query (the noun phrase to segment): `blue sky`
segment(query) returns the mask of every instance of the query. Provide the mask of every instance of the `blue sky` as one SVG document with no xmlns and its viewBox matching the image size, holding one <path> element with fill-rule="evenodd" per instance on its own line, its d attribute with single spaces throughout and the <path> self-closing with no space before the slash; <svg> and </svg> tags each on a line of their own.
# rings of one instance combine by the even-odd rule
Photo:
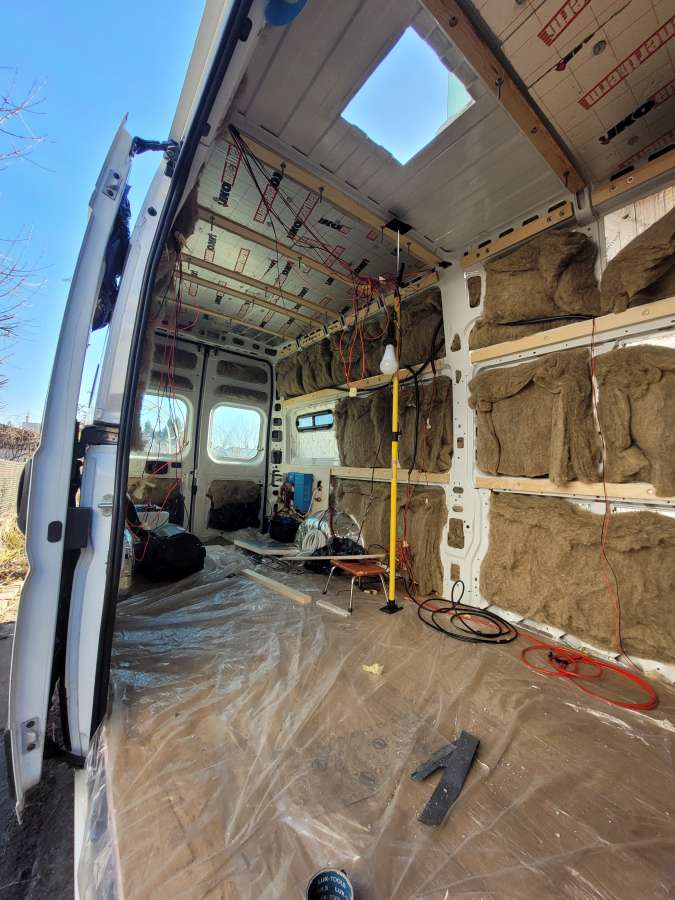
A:
<svg viewBox="0 0 675 900">
<path fill-rule="evenodd" d="M 21 311 L 19 333 L 11 346 L 0 344 L 0 373 L 9 380 L 0 390 L 0 422 L 20 418 L 41 419 L 59 329 L 71 277 L 86 224 L 87 204 L 105 154 L 124 114 L 129 113 L 128 127 L 131 133 L 158 140 L 167 136 L 202 13 L 203 0 L 135 0 L 97 0 L 93 2 L 33 0 L 4 0 L 0 43 L 0 90 L 4 94 L 13 83 L 16 95 L 26 94 L 34 83 L 41 83 L 40 104 L 28 121 L 35 134 L 46 136 L 26 161 L 11 162 L 0 174 L 0 240 L 31 234 L 30 243 L 22 245 L 41 285 Z M 159 160 L 157 154 L 147 154 L 135 160 L 131 178 L 132 216 L 137 210 Z M 88 364 L 84 387 L 90 386 L 93 368 Z"/>
<path fill-rule="evenodd" d="M 365 131 L 373 141 L 385 147 L 403 165 L 432 140 L 441 127 L 471 103 L 471 98 L 462 83 L 448 71 L 435 52 L 417 33 L 413 28 L 409 27 L 343 111 L 342 115 L 349 122 Z"/>
</svg>

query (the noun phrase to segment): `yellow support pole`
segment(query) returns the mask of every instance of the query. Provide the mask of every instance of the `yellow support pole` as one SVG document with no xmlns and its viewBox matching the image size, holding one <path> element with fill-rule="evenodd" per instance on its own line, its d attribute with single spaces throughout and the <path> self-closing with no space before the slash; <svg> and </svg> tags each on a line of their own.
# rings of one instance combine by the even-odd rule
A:
<svg viewBox="0 0 675 900">
<path fill-rule="evenodd" d="M 396 589 L 396 563 L 397 501 L 399 430 L 399 374 L 398 369 L 392 374 L 392 398 L 391 473 L 390 496 L 389 549 L 389 578 L 387 602 L 381 611 L 392 614 L 402 609 L 395 601 Z M 397 290 L 397 296 L 394 309 L 396 328 L 396 359 L 400 360 L 400 296 Z"/>
<path fill-rule="evenodd" d="M 395 603 L 396 555 L 397 505 L 398 442 L 399 414 L 399 376 L 397 371 L 392 378 L 392 431 L 391 454 L 390 520 L 389 537 L 389 603 Z"/>
</svg>

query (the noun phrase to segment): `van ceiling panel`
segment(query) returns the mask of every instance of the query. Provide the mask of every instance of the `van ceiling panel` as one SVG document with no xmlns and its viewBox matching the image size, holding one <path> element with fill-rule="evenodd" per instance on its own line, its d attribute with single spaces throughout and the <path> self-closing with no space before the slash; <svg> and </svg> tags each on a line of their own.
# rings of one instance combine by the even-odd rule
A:
<svg viewBox="0 0 675 900">
<path fill-rule="evenodd" d="M 536 102 L 596 184 L 629 165 L 646 160 L 651 153 L 675 141 L 675 8 L 672 0 L 556 0 L 518 5 L 504 0 L 475 0 L 474 4 L 488 27 L 495 33 L 503 51 Z"/>
<path fill-rule="evenodd" d="M 429 243 L 437 253 L 460 252 L 485 229 L 507 225 L 517 216 L 562 197 L 561 183 L 500 106 L 418 0 L 342 0 L 313 0 L 287 29 L 270 29 L 265 33 L 237 99 L 234 120 L 241 130 L 317 174 L 328 170 L 332 181 L 387 220 L 393 214 L 412 224 L 415 237 Z M 465 84 L 475 101 L 471 108 L 447 127 L 405 166 L 340 117 L 342 110 L 409 25 L 414 26 Z M 405 109 L 401 109 L 401 127 L 405 127 Z"/>
</svg>

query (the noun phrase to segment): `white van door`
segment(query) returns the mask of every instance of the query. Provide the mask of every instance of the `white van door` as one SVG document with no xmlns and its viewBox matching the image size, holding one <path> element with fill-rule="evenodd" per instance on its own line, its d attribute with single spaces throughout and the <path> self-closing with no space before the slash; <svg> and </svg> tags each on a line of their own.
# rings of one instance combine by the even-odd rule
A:
<svg viewBox="0 0 675 900">
<path fill-rule="evenodd" d="M 195 470 L 188 523 L 190 530 L 203 539 L 247 527 L 260 527 L 263 523 L 267 465 L 267 439 L 271 424 L 272 404 L 274 389 L 272 367 L 269 362 L 230 351 L 205 348 L 206 355 L 202 385 Z"/>
<path fill-rule="evenodd" d="M 130 171 L 132 140 L 123 121 L 115 136 L 89 203 L 89 218 L 68 297 L 57 347 L 43 419 L 41 441 L 32 462 L 26 518 L 26 547 L 29 564 L 29 572 L 22 588 L 15 631 L 11 664 L 8 729 L 5 735 L 18 817 L 22 810 L 26 794 L 41 778 L 56 628 L 59 609 L 60 582 L 66 535 L 78 400 L 89 334 L 103 276 L 106 250 Z"/>
</svg>

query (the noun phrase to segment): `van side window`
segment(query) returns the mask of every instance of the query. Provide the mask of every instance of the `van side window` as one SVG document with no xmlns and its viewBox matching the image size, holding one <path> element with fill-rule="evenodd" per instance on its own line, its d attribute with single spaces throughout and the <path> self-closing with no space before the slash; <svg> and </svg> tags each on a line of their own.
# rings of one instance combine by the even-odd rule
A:
<svg viewBox="0 0 675 900">
<path fill-rule="evenodd" d="M 263 416 L 257 409 L 228 404 L 220 404 L 213 408 L 210 419 L 208 442 L 208 454 L 215 462 L 232 461 L 253 461 L 262 451 Z"/>
<path fill-rule="evenodd" d="M 300 415 L 296 419 L 296 427 L 299 432 L 303 432 L 325 430 L 330 430 L 333 426 L 333 413 L 328 409 L 323 411 Z"/>
<path fill-rule="evenodd" d="M 149 393 L 143 396 L 140 420 L 143 452 L 149 456 L 180 456 L 188 443 L 188 434 L 189 412 L 187 403 L 174 395 Z"/>
</svg>

